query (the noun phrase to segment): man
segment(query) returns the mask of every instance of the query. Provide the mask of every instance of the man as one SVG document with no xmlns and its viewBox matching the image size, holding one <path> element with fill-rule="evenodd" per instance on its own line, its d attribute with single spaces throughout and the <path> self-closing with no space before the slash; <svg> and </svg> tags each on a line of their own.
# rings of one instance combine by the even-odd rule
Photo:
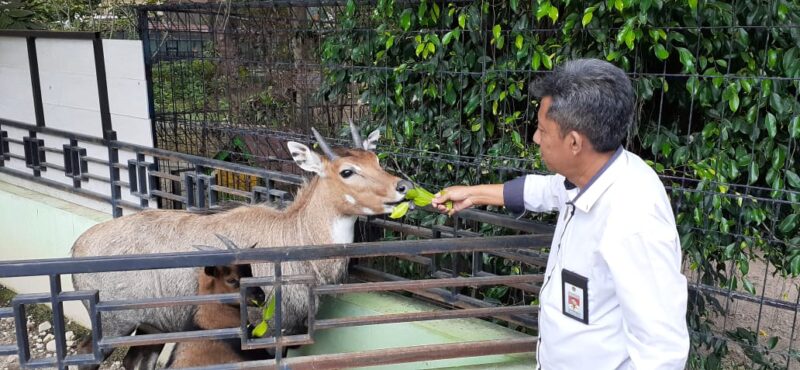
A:
<svg viewBox="0 0 800 370">
<path fill-rule="evenodd" d="M 633 121 L 635 99 L 630 81 L 620 69 L 604 61 L 587 59 L 571 61 L 535 83 L 531 90 L 540 100 L 537 129 L 532 139 L 540 146 L 543 161 L 554 176 L 528 175 L 502 184 L 450 187 L 436 197 L 432 204 L 444 212 L 444 202 L 453 201 L 452 213 L 477 205 L 503 205 L 512 212 L 547 212 L 558 210 L 559 215 L 540 293 L 539 338 L 536 363 L 540 369 L 683 369 L 688 355 L 689 340 L 685 317 L 687 302 L 687 283 L 681 272 L 681 249 L 672 210 L 664 188 L 654 171 L 639 157 L 623 149 L 621 144 Z"/>
</svg>

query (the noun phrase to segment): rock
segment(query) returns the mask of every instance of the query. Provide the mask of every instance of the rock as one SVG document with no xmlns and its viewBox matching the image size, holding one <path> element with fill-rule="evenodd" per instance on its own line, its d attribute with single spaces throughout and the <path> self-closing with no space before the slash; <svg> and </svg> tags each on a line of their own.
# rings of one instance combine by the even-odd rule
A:
<svg viewBox="0 0 800 370">
<path fill-rule="evenodd" d="M 67 340 L 66 343 L 67 347 L 73 347 L 75 343 L 73 340 Z"/>
<path fill-rule="evenodd" d="M 38 330 L 39 332 L 43 332 L 48 330 L 52 328 L 52 325 L 48 322 L 44 322 L 40 324 L 39 323 Z"/>
<path fill-rule="evenodd" d="M 68 341 L 72 341 L 74 339 L 74 335 L 73 331 L 67 331 L 65 334 L 65 339 Z"/>
<path fill-rule="evenodd" d="M 54 336 L 51 334 L 46 334 L 42 340 L 42 341 L 46 343 L 54 339 Z"/>
<path fill-rule="evenodd" d="M 18 361 L 18 355 L 10 355 L 8 358 L 8 360 L 10 363 L 14 363 Z"/>
<path fill-rule="evenodd" d="M 50 352 L 56 352 L 56 343 L 54 340 L 50 340 L 52 341 L 47 342 L 46 346 L 46 350 Z"/>
</svg>

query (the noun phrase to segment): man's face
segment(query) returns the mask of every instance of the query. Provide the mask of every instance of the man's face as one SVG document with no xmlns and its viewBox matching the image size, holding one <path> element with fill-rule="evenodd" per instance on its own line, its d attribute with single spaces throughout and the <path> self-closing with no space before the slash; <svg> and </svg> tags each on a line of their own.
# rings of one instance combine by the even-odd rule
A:
<svg viewBox="0 0 800 370">
<path fill-rule="evenodd" d="M 547 96 L 541 100 L 538 115 L 538 125 L 533 137 L 533 141 L 540 146 L 541 156 L 543 161 L 549 170 L 557 173 L 564 174 L 563 170 L 569 168 L 573 156 L 571 150 L 569 140 L 569 135 L 562 135 L 560 127 L 557 122 L 547 117 L 552 101 L 551 97 Z"/>
</svg>

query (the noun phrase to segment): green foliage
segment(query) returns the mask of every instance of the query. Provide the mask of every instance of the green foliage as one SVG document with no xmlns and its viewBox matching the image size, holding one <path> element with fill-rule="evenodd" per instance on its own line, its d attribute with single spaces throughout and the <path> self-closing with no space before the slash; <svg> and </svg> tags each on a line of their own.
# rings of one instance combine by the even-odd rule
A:
<svg viewBox="0 0 800 370">
<path fill-rule="evenodd" d="M 542 169 L 536 149 L 525 142 L 535 126 L 535 104 L 526 93 L 532 77 L 572 58 L 591 57 L 607 60 L 631 73 L 639 99 L 639 125 L 628 139 L 628 147 L 649 161 L 670 187 L 685 256 L 701 282 L 756 294 L 757 288 L 748 277 L 750 260 L 764 259 L 782 276 L 800 276 L 800 158 L 797 154 L 800 135 L 800 62 L 800 29 L 800 5 L 795 1 L 737 2 L 735 6 L 720 0 L 614 0 L 581 2 L 529 1 L 480 1 L 456 4 L 423 0 L 416 4 L 379 0 L 372 10 L 349 1 L 336 31 L 325 34 L 320 50 L 324 65 L 324 83 L 319 98 L 334 100 L 356 89 L 361 101 L 369 107 L 373 124 L 381 126 L 401 169 L 432 190 L 455 183 L 499 182 L 519 173 L 507 168 Z M 726 342 L 710 334 L 710 316 L 723 310 L 711 297 L 697 296 L 691 300 L 688 320 L 693 331 L 693 346 L 704 358 L 693 357 L 691 367 L 719 368 L 728 352 Z M 758 342 L 748 355 L 758 366 L 770 367 L 769 346 Z M 436 157 L 428 161 L 407 157 L 409 149 Z M 731 331 L 727 337 L 742 342 L 743 332 Z"/>
<path fill-rule="evenodd" d="M 217 67 L 215 63 L 205 59 L 195 59 L 193 60 L 163 61 L 154 64 L 152 70 L 154 84 L 153 87 L 154 103 L 157 111 L 166 111 L 179 113 L 203 111 L 209 110 L 207 96 L 216 96 L 219 88 L 218 83 L 215 77 L 217 73 Z"/>
<path fill-rule="evenodd" d="M 129 36 L 134 36 L 136 18 L 132 6 L 133 0 L 111 0 L 102 2 L 97 0 L 84 1 L 68 0 L 9 0 L 0 2 L 0 29 L 39 29 L 73 31 L 96 31 L 105 32 L 104 36 L 117 36 L 116 32 L 122 32 Z"/>
</svg>

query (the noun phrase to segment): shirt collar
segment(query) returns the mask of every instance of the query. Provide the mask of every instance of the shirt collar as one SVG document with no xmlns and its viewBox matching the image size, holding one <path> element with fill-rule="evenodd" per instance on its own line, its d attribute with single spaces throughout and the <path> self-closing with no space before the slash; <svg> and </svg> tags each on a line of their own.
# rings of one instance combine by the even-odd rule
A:
<svg viewBox="0 0 800 370">
<path fill-rule="evenodd" d="M 579 193 L 571 202 L 575 207 L 583 212 L 589 212 L 593 205 L 615 180 L 617 176 L 618 169 L 621 165 L 614 165 L 616 162 L 622 162 L 617 160 L 625 150 L 620 146 L 612 156 L 594 176 L 590 180 L 584 188 L 580 189 Z M 566 181 L 564 186 L 567 186 Z"/>
</svg>

